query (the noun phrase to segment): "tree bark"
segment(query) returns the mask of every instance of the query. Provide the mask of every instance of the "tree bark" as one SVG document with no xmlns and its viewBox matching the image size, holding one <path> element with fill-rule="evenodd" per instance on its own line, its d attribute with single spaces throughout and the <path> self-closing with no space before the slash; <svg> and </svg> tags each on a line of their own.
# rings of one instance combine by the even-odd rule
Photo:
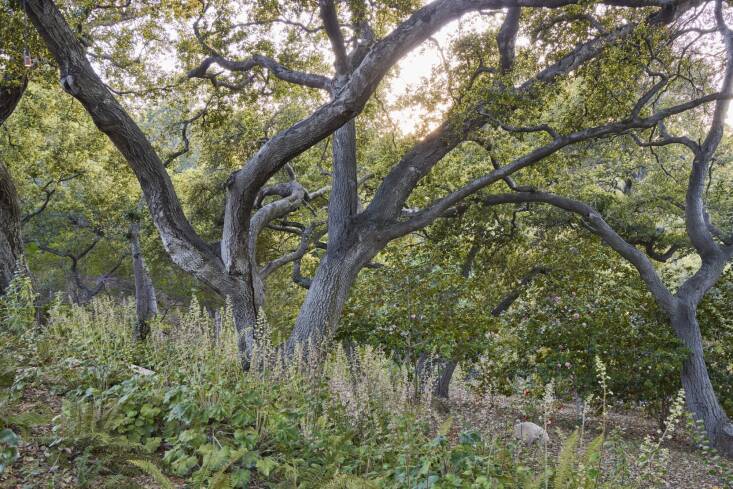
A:
<svg viewBox="0 0 733 489">
<path fill-rule="evenodd" d="M 702 338 L 696 315 L 696 305 L 689 303 L 681 303 L 678 308 L 671 316 L 671 323 L 677 335 L 690 352 L 689 357 L 683 363 L 681 376 L 682 384 L 685 390 L 686 404 L 696 419 L 702 422 L 710 442 L 724 455 L 728 457 L 733 457 L 733 425 L 718 401 L 717 397 L 710 379 L 704 357 Z"/>
<path fill-rule="evenodd" d="M 135 287 L 136 314 L 137 318 L 133 334 L 133 338 L 137 341 L 144 341 L 150 331 L 149 322 L 158 312 L 156 292 L 143 257 L 139 237 L 139 222 L 133 222 L 130 227 L 130 241 Z"/>
<path fill-rule="evenodd" d="M 298 344 L 318 347 L 333 336 L 351 287 L 363 263 L 354 256 L 353 252 L 343 256 L 332 256 L 326 255 L 322 260 L 310 285 L 304 302 L 300 310 L 292 333 L 285 345 L 285 354 L 291 357 Z"/>
<path fill-rule="evenodd" d="M 19 200 L 15 186 L 9 171 L 2 161 L 0 161 L 0 294 L 4 293 L 18 267 L 23 251 L 23 244 L 21 234 L 21 217 Z M 7 118 L 12 114 L 24 92 L 27 85 L 27 81 L 24 77 L 17 86 L 0 86 L 0 127 Z"/>
<path fill-rule="evenodd" d="M 456 360 L 448 360 L 445 364 L 441 373 L 435 384 L 433 394 L 444 399 L 449 399 L 449 388 L 451 380 L 457 364 Z"/>
<path fill-rule="evenodd" d="M 23 250 L 21 234 L 20 211 L 17 193 L 10 174 L 5 166 L 0 161 L 0 294 L 2 294 L 10 283 L 17 268 Z"/>
</svg>

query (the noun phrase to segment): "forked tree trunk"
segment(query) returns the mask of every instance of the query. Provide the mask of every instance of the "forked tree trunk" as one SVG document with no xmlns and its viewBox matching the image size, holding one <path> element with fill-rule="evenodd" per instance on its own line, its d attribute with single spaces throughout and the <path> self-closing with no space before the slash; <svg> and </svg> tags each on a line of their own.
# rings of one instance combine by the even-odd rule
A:
<svg viewBox="0 0 733 489">
<path fill-rule="evenodd" d="M 130 227 L 130 239 L 135 288 L 136 312 L 137 318 L 133 334 L 133 338 L 137 341 L 141 341 L 145 339 L 150 331 L 149 321 L 158 314 L 157 300 L 154 286 L 143 257 L 139 237 L 139 222 L 133 222 Z"/>
<path fill-rule="evenodd" d="M 696 315 L 696 307 L 691 304 L 681 304 L 676 312 L 671 315 L 671 323 L 677 335 L 690 352 L 689 357 L 683 362 L 681 378 L 685 393 L 687 407 L 692 413 L 695 418 L 703 423 L 708 437 L 712 444 L 724 455 L 728 457 L 733 457 L 733 425 L 720 404 L 715 393 L 704 358 L 702 337 Z"/>
</svg>

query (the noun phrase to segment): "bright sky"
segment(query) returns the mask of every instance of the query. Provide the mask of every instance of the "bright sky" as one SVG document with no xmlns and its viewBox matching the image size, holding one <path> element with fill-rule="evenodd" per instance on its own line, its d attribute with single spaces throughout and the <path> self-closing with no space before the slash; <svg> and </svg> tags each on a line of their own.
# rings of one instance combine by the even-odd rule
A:
<svg viewBox="0 0 733 489">
<path fill-rule="evenodd" d="M 398 63 L 399 75 L 392 85 L 393 90 L 386 101 L 392 104 L 402 96 L 406 95 L 415 90 L 427 79 L 431 78 L 433 69 L 442 63 L 440 53 L 434 42 L 426 42 L 421 46 L 410 53 Z M 450 42 L 458 36 L 460 32 L 483 30 L 487 27 L 488 22 L 497 22 L 501 21 L 501 16 L 491 18 L 476 15 L 468 16 L 448 24 L 432 38 L 439 42 L 443 50 L 447 52 Z M 427 111 L 419 107 L 412 107 L 399 110 L 392 110 L 390 115 L 401 131 L 406 134 L 414 133 L 427 115 Z M 733 129 L 733 106 L 729 109 L 726 121 L 728 126 Z M 528 43 L 528 39 L 517 38 L 518 46 Z"/>
<path fill-rule="evenodd" d="M 447 24 L 429 40 L 403 58 L 398 64 L 399 76 L 392 81 L 391 90 L 386 101 L 388 106 L 394 105 L 400 98 L 417 90 L 424 82 L 432 77 L 433 70 L 443 62 L 439 50 L 434 41 L 437 41 L 444 52 L 449 52 L 450 43 L 460 35 L 478 31 L 483 31 L 492 23 L 498 24 L 502 19 L 502 15 L 491 16 L 472 14 Z M 434 113 L 430 114 L 424 109 L 419 106 L 390 111 L 390 116 L 404 134 L 414 133 L 431 114 L 433 120 L 437 121 L 439 114 Z M 175 70 L 171 56 L 171 66 L 167 66 L 165 56 L 162 61 L 163 69 Z M 728 111 L 727 124 L 733 128 L 733 111 Z M 529 40 L 520 38 L 516 40 L 518 45 L 526 44 Z"/>
<path fill-rule="evenodd" d="M 433 69 L 441 62 L 437 48 L 432 44 L 423 49 L 419 49 L 411 53 L 398 64 L 399 76 L 392 84 L 393 89 L 387 100 L 390 105 L 396 102 L 398 98 L 407 94 L 421 84 L 423 80 L 429 79 Z M 390 115 L 392 119 L 403 133 L 408 134 L 414 132 L 426 114 L 424 109 L 407 108 L 392 111 Z"/>
<path fill-rule="evenodd" d="M 387 103 L 393 104 L 401 97 L 415 90 L 426 80 L 431 78 L 433 70 L 443 62 L 438 47 L 434 42 L 428 41 L 404 57 L 397 65 L 399 76 L 392 82 L 392 90 L 388 97 Z M 457 38 L 459 34 L 486 29 L 491 18 L 484 17 L 477 15 L 471 15 L 452 22 L 446 25 L 431 38 L 439 44 L 443 51 L 447 53 L 451 41 Z M 391 111 L 391 117 L 403 133 L 410 134 L 416 131 L 427 114 L 427 110 L 417 107 Z"/>
</svg>

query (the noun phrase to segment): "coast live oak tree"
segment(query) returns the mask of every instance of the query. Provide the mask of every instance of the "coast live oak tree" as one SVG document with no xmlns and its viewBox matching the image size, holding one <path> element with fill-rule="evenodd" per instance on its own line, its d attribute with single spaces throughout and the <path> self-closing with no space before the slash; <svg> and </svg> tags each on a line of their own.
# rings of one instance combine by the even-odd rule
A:
<svg viewBox="0 0 733 489">
<path fill-rule="evenodd" d="M 699 267 L 676 288 L 669 288 L 653 264 L 652 259 L 664 261 L 676 251 L 676 245 L 663 253 L 655 252 L 652 244 L 646 243 L 646 254 L 637 248 L 638 240 L 623 238 L 594 207 L 583 201 L 536 189 L 522 190 L 511 184 L 512 193 L 485 195 L 480 198 L 480 205 L 543 203 L 580 216 L 586 228 L 601 237 L 604 242 L 635 267 L 658 306 L 667 317 L 674 332 L 689 352 L 683 363 L 681 376 L 688 408 L 703 422 L 708 436 L 719 450 L 728 456 L 733 456 L 733 425 L 722 408 L 714 391 L 705 361 L 703 342 L 697 310 L 706 293 L 718 282 L 733 254 L 733 236 L 726 218 L 727 213 L 717 209 L 718 224 L 714 223 L 706 203 L 710 195 L 711 172 L 716 159 L 722 159 L 721 145 L 725 122 L 733 93 L 733 32 L 726 22 L 722 1 L 717 1 L 714 6 L 712 28 L 702 29 L 694 27 L 695 32 L 717 35 L 722 39 L 724 71 L 720 80 L 719 96 L 714 100 L 712 113 L 705 120 L 706 130 L 688 135 L 672 135 L 661 120 L 645 140 L 633 133 L 629 135 L 637 145 L 643 148 L 662 148 L 678 144 L 690 153 L 690 162 L 683 203 L 676 204 L 682 210 L 686 237 L 699 259 Z M 642 98 L 661 100 L 671 81 L 680 71 L 672 69 L 668 72 L 655 73 L 659 80 Z M 438 208 L 460 200 L 449 195 L 437 204 Z M 640 106 L 636 105 L 633 112 L 637 114 Z"/>
<path fill-rule="evenodd" d="M 284 351 L 290 354 L 301 341 L 319 342 L 333 336 L 348 292 L 358 272 L 391 241 L 428 226 L 437 219 L 455 213 L 493 183 L 506 182 L 514 193 L 481 197 L 484 203 L 548 202 L 588 216 L 591 226 L 638 268 L 681 336 L 695 346 L 694 304 L 715 281 L 729 255 L 724 236 L 720 246 L 701 207 L 706 169 L 720 141 L 729 83 L 723 83 L 723 90 L 689 90 L 685 98 L 660 97 L 687 73 L 660 71 L 659 65 L 682 66 L 699 63 L 704 50 L 668 49 L 663 64 L 653 56 L 657 49 L 690 32 L 704 36 L 710 29 L 689 30 L 687 18 L 699 16 L 709 1 L 608 0 L 599 8 L 569 0 L 436 0 L 420 8 L 404 5 L 386 22 L 377 15 L 381 6 L 355 1 L 345 6 L 326 0 L 300 5 L 321 20 L 316 27 L 277 18 L 264 22 L 244 20 L 237 30 L 214 11 L 222 6 L 205 6 L 193 29 L 204 58 L 187 76 L 209 80 L 214 90 L 239 90 L 255 82 L 262 72 L 283 81 L 327 92 L 328 99 L 307 117 L 266 140 L 228 180 L 220 242 L 215 247 L 203 240 L 185 217 L 169 175 L 151 143 L 105 85 L 86 56 L 84 45 L 51 0 L 26 0 L 25 10 L 59 67 L 62 87 L 83 104 L 99 129 L 109 136 L 135 173 L 165 249 L 176 264 L 224 296 L 231 296 L 237 328 L 244 333 L 253 326 L 265 296 L 255 251 L 260 230 L 310 198 L 296 179 L 268 187 L 268 181 L 294 158 L 333 134 L 332 175 L 328 214 L 327 249 L 318 266 Z M 704 144 L 662 134 L 662 144 L 682 142 L 696 152 L 687 207 L 689 237 L 702 254 L 704 266 L 685 288 L 689 295 L 666 292 L 646 256 L 607 230 L 599 214 L 514 183 L 512 173 L 537 171 L 573 146 L 616 135 L 664 127 L 664 121 L 708 104 L 716 104 L 716 115 Z M 362 208 L 357 189 L 357 161 L 354 122 L 392 67 L 405 55 L 454 19 L 474 13 L 503 15 L 501 26 L 468 61 L 445 121 L 416 144 L 386 171 L 370 202 Z M 529 142 L 503 166 L 494 160 L 469 182 L 448 182 L 455 190 L 426 207 L 414 209 L 413 193 L 444 158 L 464 151 L 476 132 L 486 129 L 525 134 Z M 306 73 L 254 50 L 272 40 L 283 23 L 313 37 L 317 50 L 324 33 L 334 59 L 335 73 Z M 701 347 L 690 358 L 683 373 L 689 408 L 704 422 L 714 443 L 729 454 L 733 434 L 708 382 Z M 623 99 L 614 99 L 615 93 L 581 93 L 586 102 L 584 115 L 561 125 L 547 108 L 567 96 L 585 65 L 597 67 L 598 78 L 623 89 Z M 533 51 L 516 51 L 518 32 L 526 35 L 564 25 L 564 36 L 533 44 Z M 242 53 L 235 48 L 244 28 L 266 24 L 261 40 Z M 242 333 L 242 350 L 248 349 L 253 337 Z M 274 195 L 281 198 L 265 205 L 262 198 Z M 210 19 L 215 32 L 203 31 Z M 635 56 L 619 55 L 633 49 Z"/>
</svg>

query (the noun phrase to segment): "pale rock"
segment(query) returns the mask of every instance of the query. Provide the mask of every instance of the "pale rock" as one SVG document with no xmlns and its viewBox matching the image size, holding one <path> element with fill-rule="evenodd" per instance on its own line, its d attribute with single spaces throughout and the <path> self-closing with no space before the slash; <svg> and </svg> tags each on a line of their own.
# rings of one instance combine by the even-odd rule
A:
<svg viewBox="0 0 733 489">
<path fill-rule="evenodd" d="M 531 422 L 519 422 L 514 427 L 514 436 L 525 444 L 527 445 L 531 445 L 535 443 L 541 444 L 545 444 L 549 443 L 549 437 L 547 433 L 543 428 L 536 424 Z"/>
</svg>

